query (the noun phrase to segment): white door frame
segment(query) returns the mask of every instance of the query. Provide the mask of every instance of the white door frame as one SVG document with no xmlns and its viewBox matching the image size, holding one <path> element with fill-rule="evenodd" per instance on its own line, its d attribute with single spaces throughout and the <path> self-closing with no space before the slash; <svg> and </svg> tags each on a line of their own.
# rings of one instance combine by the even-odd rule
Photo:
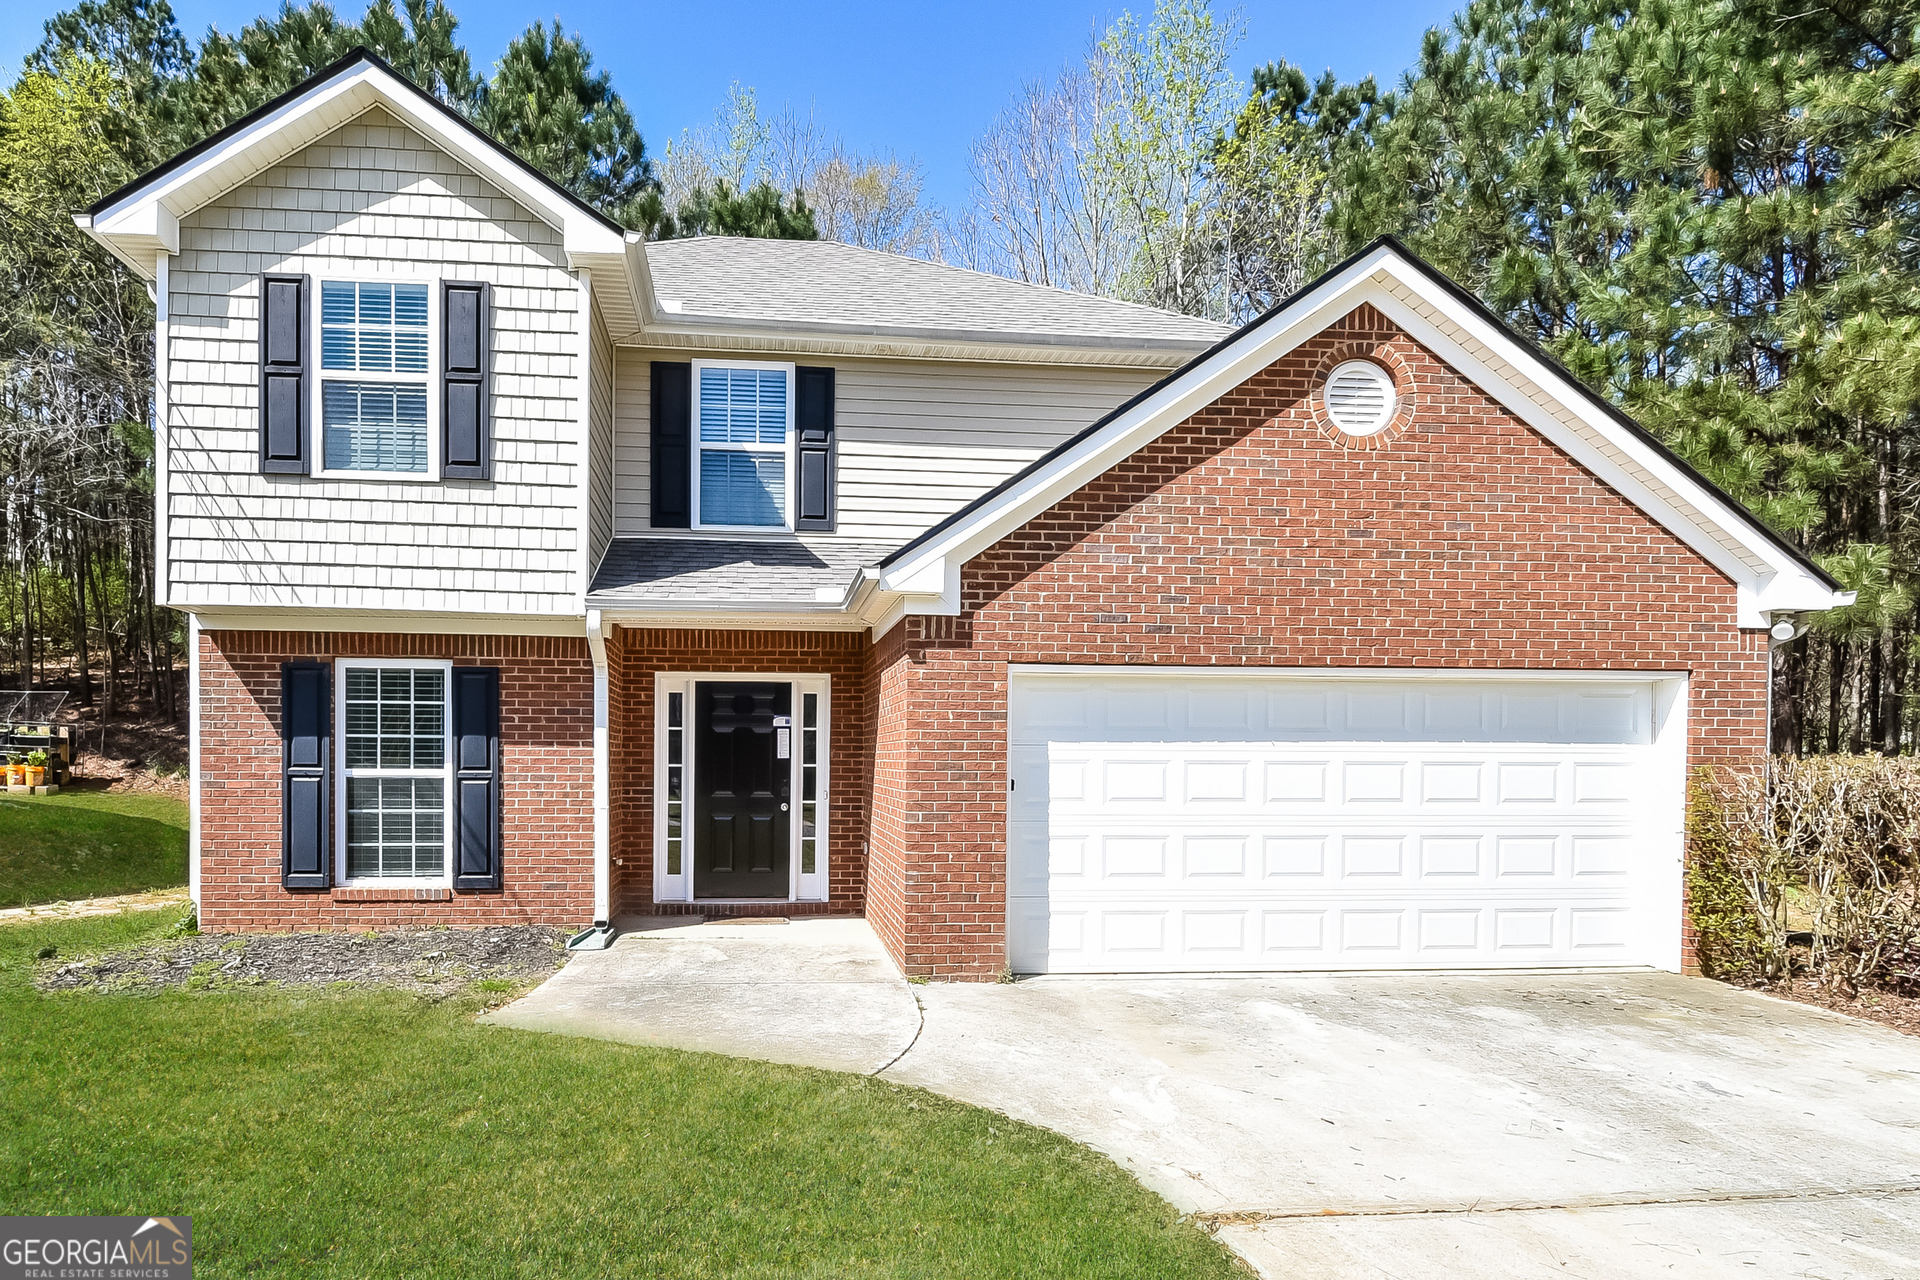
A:
<svg viewBox="0 0 1920 1280">
<path fill-rule="evenodd" d="M 792 687 L 791 793 L 794 798 L 789 825 L 789 893 L 785 902 L 824 902 L 828 899 L 831 711 L 831 677 L 819 674 L 722 671 L 716 672 L 655 672 L 654 765 L 653 900 L 657 903 L 751 904 L 783 901 L 779 898 L 719 899 L 694 897 L 692 804 L 695 792 L 694 755 L 688 735 L 693 731 L 694 686 L 699 683 L 786 683 Z M 804 871 L 804 844 L 808 804 L 812 804 L 814 870 Z M 816 725 L 804 724 L 804 698 L 817 695 Z M 671 725 L 671 696 L 681 695 L 681 725 Z M 813 768 L 813 800 L 806 800 L 805 771 Z M 809 734 L 815 749 L 815 764 L 805 762 Z M 670 834 L 670 818 L 679 818 L 679 835 Z M 674 735 L 678 735 L 679 761 L 673 761 Z M 677 779 L 680 801 L 670 800 Z M 678 872 L 672 870 L 676 853 Z"/>
<path fill-rule="evenodd" d="M 1248 679 L 1412 682 L 1447 679 L 1494 683 L 1551 682 L 1630 683 L 1651 686 L 1652 739 L 1648 759 L 1656 783 L 1642 804 L 1647 839 L 1654 845 L 1649 861 L 1649 896 L 1642 953 L 1652 968 L 1680 972 L 1683 948 L 1686 790 L 1690 741 L 1690 676 L 1684 671 L 1570 668 L 1516 669 L 1464 667 L 1190 667 L 1173 665 L 1007 664 L 1007 759 L 1011 767 L 1015 723 L 1011 708 L 1017 684 L 1030 686 L 1052 676 L 1085 679 Z M 1008 893 L 1009 929 L 1014 898 Z"/>
</svg>

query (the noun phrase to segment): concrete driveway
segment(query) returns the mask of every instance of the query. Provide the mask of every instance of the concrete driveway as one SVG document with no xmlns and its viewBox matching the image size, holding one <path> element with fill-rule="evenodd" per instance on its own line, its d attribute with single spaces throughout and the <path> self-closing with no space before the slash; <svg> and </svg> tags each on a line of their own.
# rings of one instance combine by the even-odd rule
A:
<svg viewBox="0 0 1920 1280">
<path fill-rule="evenodd" d="M 1231 1246 L 1269 1277 L 1588 1277 L 1920 1277 L 1920 1042 L 1868 1024 L 1694 979 L 1654 974 L 1173 979 L 1036 979 L 1009 986 L 931 986 L 921 990 L 926 1024 L 913 1049 L 885 1074 L 1078 1137 L 1111 1155 L 1182 1209 L 1208 1215 Z"/>
<path fill-rule="evenodd" d="M 1486 1280 L 1767 1277 L 1876 1280 L 1920 1278 L 1920 1042 L 1876 1026 L 1700 980 L 1662 974 L 1143 979 L 1041 978 L 1010 985 L 906 985 L 862 920 L 703 925 L 681 919 L 627 934 L 609 952 L 580 954 L 540 990 L 493 1016 L 503 1024 L 881 1074 L 1047 1126 L 1106 1152 L 1177 1206 L 1215 1223 L 1223 1239 L 1265 1275 L 1311 1280 L 1446 1277 Z"/>
</svg>

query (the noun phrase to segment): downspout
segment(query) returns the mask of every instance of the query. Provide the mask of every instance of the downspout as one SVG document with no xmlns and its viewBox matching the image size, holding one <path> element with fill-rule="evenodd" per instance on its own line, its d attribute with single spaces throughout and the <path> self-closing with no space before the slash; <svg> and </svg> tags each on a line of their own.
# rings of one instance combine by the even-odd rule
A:
<svg viewBox="0 0 1920 1280">
<path fill-rule="evenodd" d="M 202 836 L 201 757 L 202 745 L 200 625 L 198 614 L 188 614 L 189 680 L 189 887 L 197 924 L 199 920 L 202 896 Z"/>
<path fill-rule="evenodd" d="M 169 426 L 171 393 L 170 354 L 170 254 L 163 252 L 156 257 L 153 296 L 156 309 L 156 342 L 154 372 L 154 452 L 155 468 L 154 555 L 156 604 L 165 608 L 170 600 L 170 543 L 167 522 L 171 479 Z"/>
<path fill-rule="evenodd" d="M 609 674 L 601 610 L 589 609 L 586 614 L 586 634 L 593 666 L 593 842 L 594 910 L 592 926 L 569 940 L 569 950 L 599 950 L 610 946 L 615 936 L 610 920 L 610 791 Z"/>
</svg>

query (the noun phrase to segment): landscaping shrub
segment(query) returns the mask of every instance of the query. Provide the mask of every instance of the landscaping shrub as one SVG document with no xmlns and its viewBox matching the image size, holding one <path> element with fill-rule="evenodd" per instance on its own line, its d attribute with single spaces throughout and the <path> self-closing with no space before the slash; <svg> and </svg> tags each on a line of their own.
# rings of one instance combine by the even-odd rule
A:
<svg viewBox="0 0 1920 1280">
<path fill-rule="evenodd" d="M 1871 984 L 1903 991 L 1920 990 L 1920 759 L 1834 755 L 1773 759 L 1765 770 L 1701 769 L 1689 802 L 1688 896 L 1702 968 L 1715 976 L 1774 982 L 1800 971 L 1847 990 Z"/>
</svg>

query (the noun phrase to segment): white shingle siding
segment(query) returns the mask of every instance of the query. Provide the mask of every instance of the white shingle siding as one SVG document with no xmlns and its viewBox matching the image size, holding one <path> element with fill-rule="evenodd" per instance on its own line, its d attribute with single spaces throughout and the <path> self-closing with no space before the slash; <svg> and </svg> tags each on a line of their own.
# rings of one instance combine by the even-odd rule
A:
<svg viewBox="0 0 1920 1280">
<path fill-rule="evenodd" d="M 581 309 L 557 231 L 377 108 L 182 220 L 180 253 L 170 266 L 169 539 L 171 599 L 185 606 L 283 605 L 316 608 L 553 613 L 576 612 L 581 554 Z M 485 279 L 493 285 L 492 431 L 495 464 L 493 481 L 334 480 L 258 474 L 258 274 L 263 271 L 305 272 L 318 282 L 332 274 Z"/>
<path fill-rule="evenodd" d="M 839 515 L 836 536 L 865 541 L 907 541 L 1095 421 L 1162 375 L 1156 370 L 803 357 L 796 362 L 835 367 Z M 649 389 L 651 361 L 728 357 L 724 354 L 622 347 L 618 353 L 617 445 L 618 487 L 617 532 L 625 537 L 649 532 Z"/>
</svg>

